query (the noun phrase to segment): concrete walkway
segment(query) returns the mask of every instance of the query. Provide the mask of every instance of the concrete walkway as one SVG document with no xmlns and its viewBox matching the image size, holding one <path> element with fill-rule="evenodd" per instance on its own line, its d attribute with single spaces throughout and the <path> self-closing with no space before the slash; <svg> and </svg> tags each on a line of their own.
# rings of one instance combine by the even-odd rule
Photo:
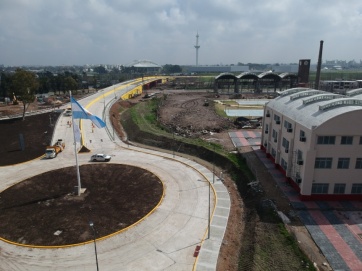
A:
<svg viewBox="0 0 362 271">
<path fill-rule="evenodd" d="M 95 153 L 106 153 L 112 156 L 111 163 L 127 164 L 141 167 L 150 171 L 158 176 L 164 184 L 165 190 L 165 196 L 158 208 L 141 222 L 124 232 L 97 242 L 99 270 L 216 270 L 217 259 L 227 223 L 230 205 L 229 195 L 223 183 L 204 167 L 191 160 L 169 154 L 148 150 L 125 144 L 118 139 L 111 136 L 110 129 L 92 129 L 91 123 L 86 119 L 81 125 L 82 131 L 85 135 L 85 144 L 92 152 L 84 154 L 78 154 L 79 165 L 90 163 L 90 156 Z M 67 248 L 36 248 L 19 246 L 0 241 L 0 270 L 69 270 L 96 270 L 93 243 Z M 65 150 L 57 158 L 49 160 L 40 158 L 26 163 L 0 168 L 0 191 L 32 176 L 51 170 L 64 167 L 75 166 L 75 161 L 72 128 L 67 124 L 71 117 L 61 116 L 58 121 L 53 139 L 62 138 L 67 144 Z M 115 93 L 119 96 L 131 86 L 122 86 L 116 90 L 112 87 L 80 101 L 83 106 L 93 102 L 92 107 L 87 109 L 97 115 L 103 114 L 103 110 L 107 111 L 106 107 L 111 105 Z M 202 249 L 195 253 L 200 245 Z"/>
<path fill-rule="evenodd" d="M 286 178 L 279 170 L 275 169 L 274 163 L 266 157 L 264 152 L 258 148 L 254 148 L 255 153 L 268 169 L 271 174 L 278 185 L 290 201 L 292 205 L 297 211 L 300 218 L 305 225 L 313 239 L 328 261 L 333 270 L 344 271 L 362 271 L 362 201 L 345 201 L 341 202 L 329 201 L 301 201 L 296 191 L 287 183 Z"/>
</svg>

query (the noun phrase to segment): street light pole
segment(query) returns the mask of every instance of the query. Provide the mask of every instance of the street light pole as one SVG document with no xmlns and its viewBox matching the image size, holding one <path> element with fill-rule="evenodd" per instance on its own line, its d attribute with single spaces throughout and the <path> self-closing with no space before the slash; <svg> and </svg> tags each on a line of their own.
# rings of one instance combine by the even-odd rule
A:
<svg viewBox="0 0 362 271">
<path fill-rule="evenodd" d="M 95 250 L 96 263 L 97 271 L 99 271 L 98 262 L 97 252 L 96 241 L 96 232 L 94 228 L 94 224 L 91 220 L 89 223 L 89 224 L 93 231 L 94 246 Z"/>
<path fill-rule="evenodd" d="M 215 146 L 214 144 L 213 158 L 213 183 L 214 185 L 215 175 Z"/>
<path fill-rule="evenodd" d="M 210 201 L 210 187 L 211 185 L 209 180 L 208 183 L 208 239 L 210 239 L 210 206 L 211 208 L 210 204 L 211 206 Z"/>
<path fill-rule="evenodd" d="M 172 144 L 173 158 L 175 157 L 175 149 L 174 151 L 175 145 L 174 147 L 175 143 L 175 134 L 173 131 L 173 139 Z"/>
</svg>

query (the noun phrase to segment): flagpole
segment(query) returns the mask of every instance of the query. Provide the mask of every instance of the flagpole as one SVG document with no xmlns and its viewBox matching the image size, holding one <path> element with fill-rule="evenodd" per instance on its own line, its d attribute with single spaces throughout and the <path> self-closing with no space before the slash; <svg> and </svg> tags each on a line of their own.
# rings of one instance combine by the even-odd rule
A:
<svg viewBox="0 0 362 271">
<path fill-rule="evenodd" d="M 73 130 L 74 148 L 75 157 L 76 161 L 76 165 L 77 177 L 78 184 L 77 191 L 79 197 L 81 193 L 81 185 L 80 174 L 78 160 L 77 151 L 76 142 L 75 129 L 73 113 L 73 104 L 74 103 L 70 102 L 71 106 L 72 110 L 72 117 L 71 115 L 72 120 L 71 122 Z M 70 99 L 71 102 L 71 100 L 72 94 L 71 96 L 71 91 L 69 91 Z"/>
</svg>

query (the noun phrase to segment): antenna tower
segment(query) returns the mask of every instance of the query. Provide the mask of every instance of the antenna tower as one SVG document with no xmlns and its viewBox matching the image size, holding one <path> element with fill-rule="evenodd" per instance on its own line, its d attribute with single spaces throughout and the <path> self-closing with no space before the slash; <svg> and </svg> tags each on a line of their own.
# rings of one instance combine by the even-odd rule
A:
<svg viewBox="0 0 362 271">
<path fill-rule="evenodd" d="M 197 31 L 196 40 L 196 45 L 194 46 L 196 50 L 196 66 L 198 66 L 198 51 L 200 47 L 198 44 L 198 41 L 199 35 Z"/>
</svg>

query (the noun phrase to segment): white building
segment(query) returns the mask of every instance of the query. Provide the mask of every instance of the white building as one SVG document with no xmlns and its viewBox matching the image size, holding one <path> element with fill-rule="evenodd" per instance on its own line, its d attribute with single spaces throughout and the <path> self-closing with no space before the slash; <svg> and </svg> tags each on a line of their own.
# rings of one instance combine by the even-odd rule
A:
<svg viewBox="0 0 362 271">
<path fill-rule="evenodd" d="M 288 177 L 288 181 L 299 191 L 301 199 L 338 200 L 344 199 L 357 200 L 362 200 L 362 88 L 348 91 L 346 95 L 336 94 L 319 90 L 304 88 L 294 88 L 281 92 L 278 97 L 266 104 L 263 119 L 262 148 L 280 170 Z"/>
</svg>

